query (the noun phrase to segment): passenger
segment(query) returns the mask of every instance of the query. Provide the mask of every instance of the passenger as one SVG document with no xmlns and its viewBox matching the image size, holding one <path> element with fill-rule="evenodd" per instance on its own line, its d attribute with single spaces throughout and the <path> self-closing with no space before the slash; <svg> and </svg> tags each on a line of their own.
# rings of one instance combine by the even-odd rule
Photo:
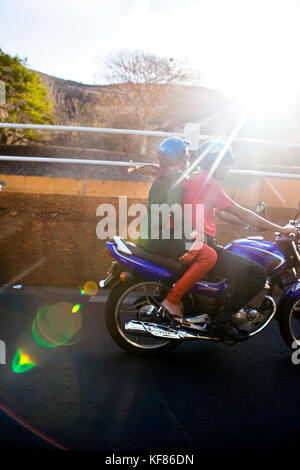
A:
<svg viewBox="0 0 300 470">
<path fill-rule="evenodd" d="M 217 262 L 212 270 L 212 274 L 231 280 L 232 284 L 231 296 L 223 310 L 213 317 L 213 324 L 219 333 L 222 333 L 232 338 L 243 339 L 247 337 L 247 333 L 236 329 L 231 323 L 231 314 L 238 311 L 244 306 L 264 287 L 267 275 L 265 269 L 258 263 L 229 251 L 218 245 L 215 239 L 217 229 L 214 220 L 216 208 L 220 217 L 228 222 L 243 225 L 249 224 L 264 230 L 278 231 L 285 234 L 295 230 L 292 226 L 288 225 L 283 227 L 272 223 L 259 216 L 255 213 L 239 205 L 227 196 L 217 180 L 223 180 L 227 172 L 234 161 L 232 150 L 226 143 L 220 140 L 204 142 L 199 149 L 199 160 L 202 171 L 194 172 L 185 182 L 183 190 L 182 203 L 192 205 L 192 227 L 197 230 L 197 205 L 204 204 L 204 231 L 208 245 L 216 251 L 218 256 Z"/>
<path fill-rule="evenodd" d="M 182 229 L 180 238 L 175 238 L 174 221 L 173 212 L 168 222 L 170 237 L 165 238 L 162 216 L 158 217 L 158 226 L 155 226 L 156 221 L 151 218 L 153 205 L 167 204 L 169 208 L 174 204 L 179 204 L 181 211 L 183 172 L 188 163 L 189 156 L 187 147 L 188 143 L 182 139 L 173 137 L 165 140 L 160 144 L 158 150 L 159 168 L 158 173 L 150 188 L 147 211 L 149 216 L 143 219 L 138 244 L 148 251 L 158 255 L 179 259 L 185 265 L 189 266 L 186 272 L 175 284 L 162 304 L 169 314 L 176 322 L 186 326 L 192 326 L 183 316 L 180 306 L 183 295 L 214 266 L 217 260 L 217 255 L 215 250 L 207 245 L 201 238 L 199 232 L 193 231 L 194 241 L 189 249 L 186 249 L 187 243 L 191 244 L 191 240 L 186 240 Z M 156 238 L 151 237 L 151 229 L 153 234 L 156 228 L 158 237 Z"/>
</svg>

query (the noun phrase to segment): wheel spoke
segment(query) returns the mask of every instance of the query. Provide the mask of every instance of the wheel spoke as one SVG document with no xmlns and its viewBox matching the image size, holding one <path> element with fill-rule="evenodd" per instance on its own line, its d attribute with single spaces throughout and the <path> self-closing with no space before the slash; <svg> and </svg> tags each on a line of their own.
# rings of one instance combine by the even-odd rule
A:
<svg viewBox="0 0 300 470">
<path fill-rule="evenodd" d="M 148 291 L 145 286 L 143 286 L 143 290 L 148 303 L 149 304 L 151 304 L 150 299 L 148 293 Z"/>
<path fill-rule="evenodd" d="M 159 301 L 151 294 L 151 293 L 144 285 L 143 289 L 145 293 L 145 295 L 147 298 L 149 304 L 151 304 L 153 302 L 158 305 L 160 305 Z"/>
<path fill-rule="evenodd" d="M 168 344 L 170 340 L 160 338 L 136 335 L 137 334 L 131 334 L 125 330 L 125 324 L 133 320 L 139 320 L 140 310 L 143 306 L 146 312 L 147 306 L 152 305 L 156 307 L 160 306 L 160 294 L 162 287 L 159 283 L 145 281 L 138 283 L 133 286 L 128 288 L 120 299 L 116 319 L 117 325 L 119 332 L 128 343 L 134 345 L 142 349 L 154 349 L 159 348 Z"/>
<path fill-rule="evenodd" d="M 139 301 L 141 302 L 131 304 L 127 307 L 125 307 L 119 310 L 120 313 L 129 312 L 136 312 L 140 309 L 138 308 L 141 307 L 147 304 L 147 302 L 145 301 Z"/>
</svg>

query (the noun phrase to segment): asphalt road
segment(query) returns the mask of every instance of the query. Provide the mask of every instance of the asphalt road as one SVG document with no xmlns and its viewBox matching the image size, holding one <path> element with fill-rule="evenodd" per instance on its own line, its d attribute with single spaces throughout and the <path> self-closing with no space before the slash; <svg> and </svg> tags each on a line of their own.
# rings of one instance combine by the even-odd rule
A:
<svg viewBox="0 0 300 470">
<path fill-rule="evenodd" d="M 19 291 L 8 288 L 1 291 L 0 314 L 0 339 L 6 343 L 6 364 L 0 365 L 0 447 L 10 449 L 55 449 L 59 446 L 67 449 L 128 450 L 207 450 L 285 450 L 296 449 L 299 441 L 299 417 L 300 366 L 292 365 L 290 352 L 284 344 L 275 321 L 263 332 L 246 343 L 232 347 L 214 343 L 191 342 L 180 346 L 169 354 L 154 358 L 146 358 L 129 355 L 113 343 L 106 330 L 104 320 L 104 302 L 92 301 L 75 290 L 25 287 Z M 55 348 L 46 348 L 36 343 L 31 332 L 32 321 L 41 305 L 59 302 L 81 303 L 82 328 L 76 343 Z M 13 373 L 12 361 L 18 347 L 36 361 L 36 367 L 22 373 Z"/>
</svg>

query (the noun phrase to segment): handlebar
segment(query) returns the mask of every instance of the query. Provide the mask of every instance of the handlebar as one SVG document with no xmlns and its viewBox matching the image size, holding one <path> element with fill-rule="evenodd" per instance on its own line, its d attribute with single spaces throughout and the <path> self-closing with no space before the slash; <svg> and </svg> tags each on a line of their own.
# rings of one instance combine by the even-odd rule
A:
<svg viewBox="0 0 300 470">
<path fill-rule="evenodd" d="M 300 230 L 297 230 L 297 234 L 293 233 L 295 232 L 290 232 L 290 233 L 285 235 L 280 232 L 275 232 L 276 238 L 276 239 L 283 238 L 287 239 L 288 237 L 291 240 L 300 239 Z"/>
<path fill-rule="evenodd" d="M 294 232 L 290 232 L 288 235 L 289 238 L 294 239 L 296 238 L 296 234 Z"/>
</svg>

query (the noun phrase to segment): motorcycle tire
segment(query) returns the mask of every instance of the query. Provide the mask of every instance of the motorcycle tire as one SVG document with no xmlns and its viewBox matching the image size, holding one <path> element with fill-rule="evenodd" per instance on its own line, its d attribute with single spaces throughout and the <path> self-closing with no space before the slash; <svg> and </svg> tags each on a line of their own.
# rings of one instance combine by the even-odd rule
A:
<svg viewBox="0 0 300 470">
<path fill-rule="evenodd" d="M 143 286 L 158 284 L 153 281 L 144 281 L 133 279 L 126 282 L 121 282 L 113 288 L 109 296 L 106 304 L 105 315 L 106 325 L 110 335 L 116 344 L 126 351 L 133 354 L 151 356 L 167 352 L 172 350 L 180 344 L 180 342 L 176 340 L 170 340 L 154 339 L 154 347 L 145 347 L 141 344 L 136 344 L 131 339 L 130 335 L 126 335 L 120 326 L 118 322 L 119 307 L 122 301 L 126 296 L 131 291 L 135 288 L 139 288 Z M 155 342 L 157 342 L 157 346 L 155 346 Z"/>
<path fill-rule="evenodd" d="M 299 321 L 298 330 L 300 334 L 300 299 L 297 300 L 292 300 L 281 313 L 279 317 L 279 327 L 281 335 L 284 341 L 289 348 L 292 348 L 295 343 L 297 339 L 300 345 L 300 338 L 298 334 L 297 336 L 293 330 L 292 321 Z"/>
</svg>

